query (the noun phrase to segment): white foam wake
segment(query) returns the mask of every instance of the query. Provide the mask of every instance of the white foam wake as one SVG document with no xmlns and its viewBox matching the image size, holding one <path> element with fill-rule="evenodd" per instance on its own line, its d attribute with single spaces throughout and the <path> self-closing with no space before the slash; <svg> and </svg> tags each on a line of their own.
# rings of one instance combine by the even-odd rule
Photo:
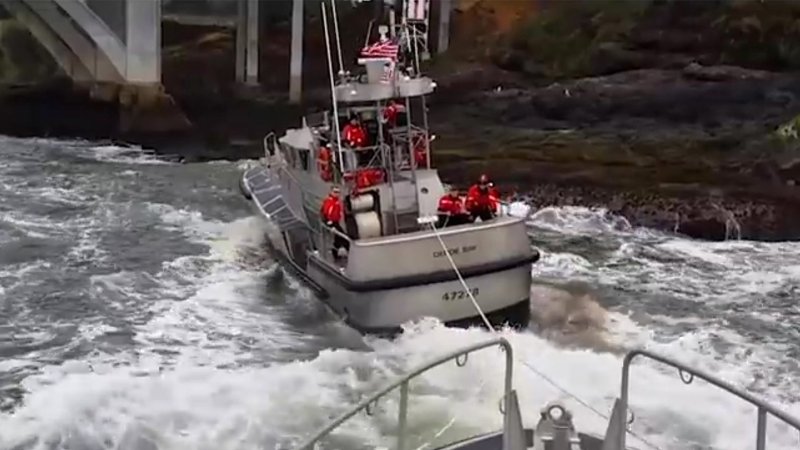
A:
<svg viewBox="0 0 800 450">
<path fill-rule="evenodd" d="M 491 337 L 487 331 L 448 329 L 429 319 L 413 325 L 398 340 L 363 339 L 364 349 L 321 348 L 308 335 L 291 326 L 292 302 L 316 302 L 289 277 L 288 290 L 270 296 L 272 263 L 266 258 L 254 265 L 242 260 L 243 251 L 261 245 L 258 218 L 228 222 L 208 219 L 197 211 L 150 203 L 148 210 L 161 216 L 161 228 L 180 233 L 209 251 L 171 260 L 150 276 L 122 272 L 93 278 L 99 296 L 111 289 L 129 301 L 148 305 L 134 321 L 133 345 L 123 351 L 98 351 L 84 359 L 55 365 L 42 365 L 40 373 L 27 377 L 23 384 L 28 393 L 23 404 L 11 413 L 0 415 L 0 448 L 48 449 L 53 448 L 164 449 L 277 448 L 308 433 L 398 373 L 452 349 Z M 638 294 L 638 289 L 672 289 L 670 299 L 700 304 L 699 295 L 713 297 L 714 288 L 743 291 L 755 281 L 746 275 L 775 269 L 794 253 L 781 246 L 703 244 L 627 227 L 614 217 L 560 208 L 530 216 L 534 226 L 565 237 L 588 237 L 602 244 L 600 250 L 543 248 L 544 258 L 533 268 L 536 277 L 579 279 L 597 286 Z M 636 366 L 631 402 L 638 418 L 634 428 L 664 449 L 704 448 L 727 449 L 749 448 L 756 430 L 753 409 L 700 383 L 686 387 L 674 372 L 643 363 Z M 641 345 L 696 364 L 741 386 L 749 387 L 799 416 L 800 399 L 792 393 L 797 379 L 779 360 L 787 349 L 776 344 L 758 342 L 708 318 L 693 318 L 696 330 L 676 335 L 673 324 L 660 323 L 655 313 L 646 326 L 630 315 L 636 303 L 624 303 L 612 313 L 630 320 L 611 323 L 612 331 Z M 426 442 L 455 415 L 455 424 L 438 441 L 497 428 L 503 419 L 496 409 L 502 390 L 502 354 L 492 351 L 472 356 L 464 369 L 449 363 L 412 384 L 410 427 L 415 431 L 414 446 Z M 587 349 L 566 349 L 529 332 L 504 332 L 520 357 L 599 410 L 607 414 L 619 387 L 621 356 Z M 601 434 L 605 421 L 569 399 L 518 363 L 515 374 L 527 425 L 535 425 L 541 404 L 560 398 L 571 408 L 581 429 Z M 343 431 L 337 448 L 352 448 L 354 444 L 385 445 L 392 438 L 394 396 L 383 401 L 375 416 L 358 415 Z M 796 434 L 770 422 L 771 449 L 797 449 Z M 780 278 L 756 285 L 778 289 L 798 272 L 786 264 Z M 99 325 L 84 328 L 84 338 L 90 343 L 110 330 Z M 752 383 L 756 378 L 769 376 L 768 370 L 781 371 L 784 383 Z M 688 266 L 678 278 L 672 260 Z M 26 360 L 6 364 L 6 371 L 26 365 Z M 697 292 L 680 294 L 688 284 Z M 295 361 L 292 354 L 307 352 Z"/>
</svg>

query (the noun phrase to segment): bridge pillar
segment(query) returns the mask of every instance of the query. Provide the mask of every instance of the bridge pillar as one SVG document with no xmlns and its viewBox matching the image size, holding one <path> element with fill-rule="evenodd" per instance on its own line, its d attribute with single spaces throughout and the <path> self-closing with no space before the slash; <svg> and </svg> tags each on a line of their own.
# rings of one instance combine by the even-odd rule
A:
<svg viewBox="0 0 800 450">
<path fill-rule="evenodd" d="M 452 10 L 452 4 L 451 0 L 439 0 L 439 20 L 438 41 L 436 51 L 438 54 L 447 51 L 449 44 L 449 35 L 450 21 Z"/>
<path fill-rule="evenodd" d="M 304 0 L 293 0 L 292 21 L 291 61 L 290 64 L 290 83 L 289 92 L 290 102 L 295 104 L 301 102 L 302 90 L 302 74 L 303 52 L 304 4 Z"/>
<path fill-rule="evenodd" d="M 161 82 L 161 0 L 126 0 L 125 4 L 126 20 L 126 80 L 130 83 L 157 84 Z"/>
<path fill-rule="evenodd" d="M 242 83 L 253 86 L 258 85 L 259 55 L 258 49 L 259 45 L 259 0 L 238 0 L 236 40 L 236 81 Z"/>
</svg>

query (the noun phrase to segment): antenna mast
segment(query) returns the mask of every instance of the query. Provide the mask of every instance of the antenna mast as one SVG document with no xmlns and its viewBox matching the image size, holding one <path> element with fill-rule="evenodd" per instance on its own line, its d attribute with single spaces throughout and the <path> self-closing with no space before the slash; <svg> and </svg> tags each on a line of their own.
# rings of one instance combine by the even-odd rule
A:
<svg viewBox="0 0 800 450">
<path fill-rule="evenodd" d="M 329 73 L 331 88 L 332 105 L 334 113 L 335 134 L 337 141 L 337 154 L 339 161 L 340 169 L 341 173 L 344 173 L 344 166 L 341 148 L 341 140 L 339 119 L 335 85 L 332 59 L 329 32 L 325 3 L 320 3 L 322 14 L 325 37 Z"/>
<path fill-rule="evenodd" d="M 331 0 L 331 5 L 334 24 L 334 29 L 336 38 L 336 42 L 338 59 L 339 68 L 338 73 L 341 78 L 344 75 L 345 71 L 343 64 L 343 60 L 341 46 L 339 29 L 338 24 L 338 16 L 336 6 L 336 0 Z"/>
</svg>

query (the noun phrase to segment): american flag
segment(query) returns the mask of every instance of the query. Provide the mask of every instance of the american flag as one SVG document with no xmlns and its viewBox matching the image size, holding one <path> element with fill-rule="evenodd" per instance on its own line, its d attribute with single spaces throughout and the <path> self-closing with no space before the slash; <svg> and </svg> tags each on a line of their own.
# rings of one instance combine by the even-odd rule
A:
<svg viewBox="0 0 800 450">
<path fill-rule="evenodd" d="M 396 61 L 398 57 L 399 45 L 394 43 L 390 39 L 382 42 L 377 42 L 369 46 L 363 48 L 361 52 L 361 57 L 366 58 L 388 58 Z"/>
<path fill-rule="evenodd" d="M 394 75 L 395 67 L 398 59 L 399 45 L 387 39 L 387 40 L 377 42 L 369 46 L 363 48 L 361 52 L 361 57 L 369 59 L 381 59 L 386 61 L 385 63 L 384 72 L 381 78 L 381 82 L 386 83 L 390 82 Z"/>
</svg>

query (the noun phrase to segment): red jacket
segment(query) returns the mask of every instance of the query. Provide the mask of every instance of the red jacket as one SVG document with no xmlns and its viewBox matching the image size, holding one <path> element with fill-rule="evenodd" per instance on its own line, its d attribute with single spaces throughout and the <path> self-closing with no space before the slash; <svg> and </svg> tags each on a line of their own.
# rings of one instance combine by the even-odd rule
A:
<svg viewBox="0 0 800 450">
<path fill-rule="evenodd" d="M 477 184 L 470 187 L 467 195 L 466 206 L 467 210 L 471 212 L 482 209 L 488 208 L 493 212 L 497 212 L 499 196 L 497 190 L 493 187 L 488 187 L 486 192 L 483 194 Z"/>
<path fill-rule="evenodd" d="M 414 159 L 417 167 L 423 167 L 427 162 L 427 151 L 426 147 L 425 142 L 421 140 L 417 144 L 414 149 Z"/>
<path fill-rule="evenodd" d="M 330 195 L 324 199 L 321 208 L 321 215 L 324 221 L 327 222 L 339 223 L 342 218 L 342 204 L 339 198 L 334 195 Z"/>
<path fill-rule="evenodd" d="M 398 113 L 401 112 L 402 108 L 400 105 L 395 103 L 396 104 L 391 104 L 387 106 L 384 110 L 384 118 L 386 122 L 389 126 L 395 126 L 396 124 Z"/>
<path fill-rule="evenodd" d="M 366 145 L 366 133 L 364 129 L 359 125 L 353 125 L 348 123 L 344 128 L 342 137 L 350 147 L 362 147 Z"/>
<path fill-rule="evenodd" d="M 465 214 L 464 206 L 460 198 L 449 194 L 447 194 L 440 198 L 438 206 L 438 212 L 453 215 Z"/>
</svg>

